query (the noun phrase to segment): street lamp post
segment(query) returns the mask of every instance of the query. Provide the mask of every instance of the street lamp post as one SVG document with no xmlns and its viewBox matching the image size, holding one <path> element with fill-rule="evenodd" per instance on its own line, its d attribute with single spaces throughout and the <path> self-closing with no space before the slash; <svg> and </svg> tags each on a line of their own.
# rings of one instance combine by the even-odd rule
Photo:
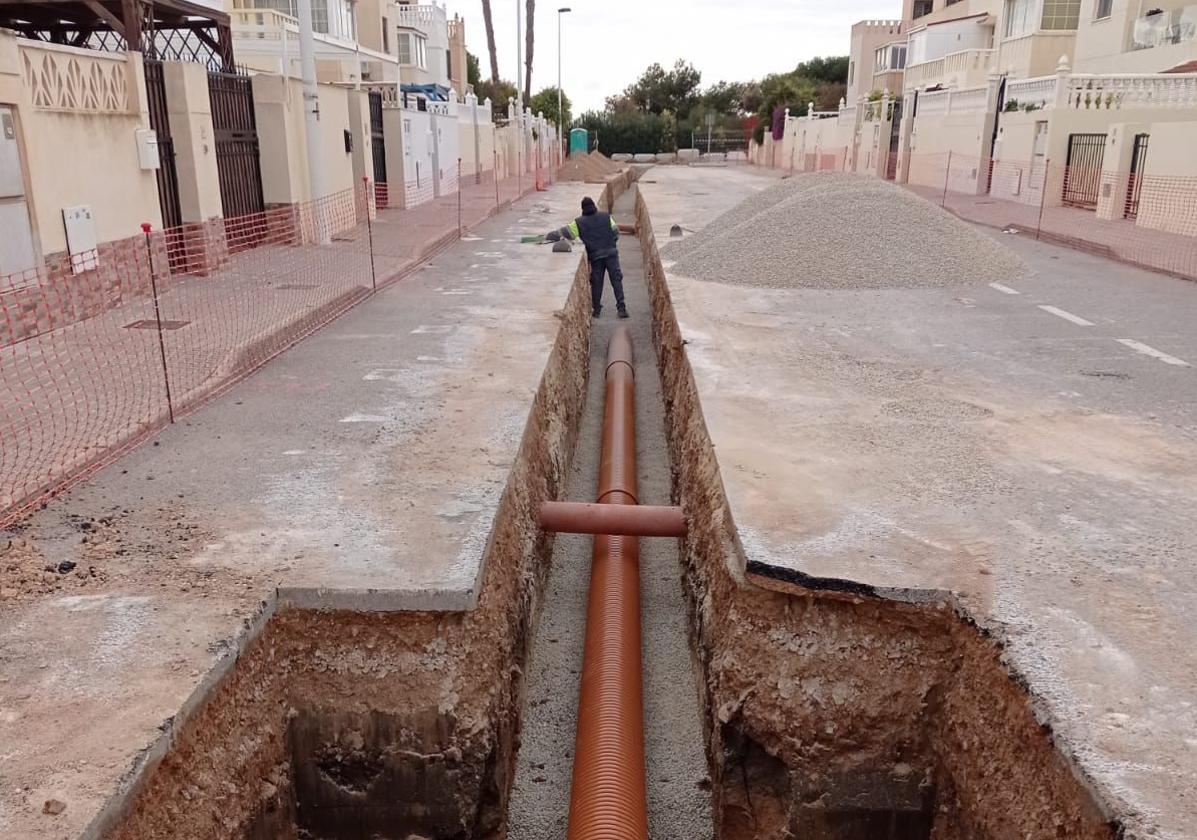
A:
<svg viewBox="0 0 1197 840">
<path fill-rule="evenodd" d="M 563 14 L 571 12 L 571 7 L 563 7 L 558 9 L 558 115 L 558 128 L 562 144 L 562 160 L 564 161 L 568 148 L 566 145 L 567 139 L 563 110 L 562 75 L 562 18 Z"/>
</svg>

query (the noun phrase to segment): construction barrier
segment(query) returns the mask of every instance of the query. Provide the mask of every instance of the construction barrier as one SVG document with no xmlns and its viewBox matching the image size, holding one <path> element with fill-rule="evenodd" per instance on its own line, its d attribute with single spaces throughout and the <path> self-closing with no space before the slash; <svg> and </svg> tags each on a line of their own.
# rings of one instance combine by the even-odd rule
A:
<svg viewBox="0 0 1197 840">
<path fill-rule="evenodd" d="M 524 174 L 496 180 L 491 172 L 459 186 L 455 168 L 442 193 L 408 208 L 409 190 L 363 181 L 360 187 L 302 204 L 271 208 L 262 213 L 160 231 L 148 230 L 85 253 L 52 260 L 25 274 L 0 277 L 0 528 L 9 525 L 32 507 L 105 465 L 161 428 L 220 394 L 290 346 L 408 273 L 490 216 L 534 189 L 534 176 Z"/>
</svg>

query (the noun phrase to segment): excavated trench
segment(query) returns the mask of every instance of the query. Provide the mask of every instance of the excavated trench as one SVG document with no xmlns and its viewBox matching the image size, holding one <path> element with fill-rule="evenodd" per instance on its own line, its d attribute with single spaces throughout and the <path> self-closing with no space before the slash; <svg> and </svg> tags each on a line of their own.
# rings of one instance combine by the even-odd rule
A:
<svg viewBox="0 0 1197 840">
<path fill-rule="evenodd" d="M 1014 840 L 1115 838 L 1119 829 L 1036 715 L 1033 699 L 1002 664 L 999 649 L 946 596 L 913 603 L 885 600 L 857 583 L 811 580 L 782 569 L 747 564 L 738 542 L 643 201 L 628 194 L 616 206 L 625 221 L 634 207 L 641 240 L 622 243 L 635 342 L 641 502 L 683 505 L 690 530 L 684 540 L 644 540 L 641 567 L 649 834 L 655 839 Z M 467 612 L 336 612 L 272 606 L 246 632 L 239 652 L 186 707 L 88 832 L 89 837 L 135 840 L 194 838 L 238 840 L 562 837 L 565 831 L 591 538 L 545 535 L 536 525 L 536 508 L 546 499 L 590 500 L 594 489 L 602 389 L 598 383 L 610 320 L 591 321 L 584 269 L 581 265 L 488 542 L 477 607 Z"/>
</svg>

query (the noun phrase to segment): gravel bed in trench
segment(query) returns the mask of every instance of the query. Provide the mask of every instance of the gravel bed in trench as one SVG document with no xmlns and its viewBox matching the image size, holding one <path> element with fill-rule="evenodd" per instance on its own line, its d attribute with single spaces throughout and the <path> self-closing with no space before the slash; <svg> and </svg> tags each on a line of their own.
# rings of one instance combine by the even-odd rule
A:
<svg viewBox="0 0 1197 840">
<path fill-rule="evenodd" d="M 668 246 L 663 254 L 676 262 L 670 273 L 734 285 L 774 288 L 865 289 L 940 287 L 1014 281 L 1028 271 L 1019 257 L 986 234 L 913 193 L 889 183 L 841 173 L 814 173 L 790 178 L 752 196 L 694 234 Z"/>
</svg>

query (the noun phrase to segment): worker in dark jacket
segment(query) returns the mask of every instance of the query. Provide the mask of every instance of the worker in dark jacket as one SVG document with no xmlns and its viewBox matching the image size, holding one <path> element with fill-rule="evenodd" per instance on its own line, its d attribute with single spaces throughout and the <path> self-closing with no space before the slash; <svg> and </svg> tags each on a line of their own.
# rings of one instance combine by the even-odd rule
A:
<svg viewBox="0 0 1197 840">
<path fill-rule="evenodd" d="M 608 272 L 614 293 L 619 318 L 628 318 L 622 285 L 623 277 L 620 265 L 617 244 L 619 235 L 618 226 L 609 214 L 598 210 L 592 198 L 586 197 L 581 201 L 582 215 L 560 230 L 560 235 L 571 240 L 581 239 L 585 247 L 591 270 L 592 315 L 596 318 L 600 317 L 604 277 Z"/>
</svg>

